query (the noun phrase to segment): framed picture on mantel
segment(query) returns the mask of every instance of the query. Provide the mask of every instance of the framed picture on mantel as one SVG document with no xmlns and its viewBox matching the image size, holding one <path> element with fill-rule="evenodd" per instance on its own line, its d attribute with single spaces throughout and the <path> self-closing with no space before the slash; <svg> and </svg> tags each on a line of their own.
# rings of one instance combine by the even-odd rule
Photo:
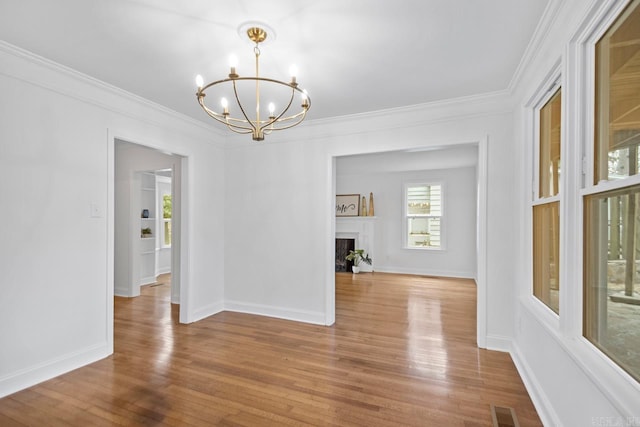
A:
<svg viewBox="0 0 640 427">
<path fill-rule="evenodd" d="M 336 195 L 336 216 L 340 217 L 349 216 L 358 216 L 360 208 L 360 194 L 348 194 L 346 195 Z"/>
</svg>

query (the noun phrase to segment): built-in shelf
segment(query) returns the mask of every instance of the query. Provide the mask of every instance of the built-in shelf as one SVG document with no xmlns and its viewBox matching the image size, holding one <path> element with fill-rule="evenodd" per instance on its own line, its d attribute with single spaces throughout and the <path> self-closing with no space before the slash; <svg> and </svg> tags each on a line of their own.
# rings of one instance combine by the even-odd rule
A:
<svg viewBox="0 0 640 427">
<path fill-rule="evenodd" d="M 155 173 L 145 172 L 141 172 L 139 176 L 139 203 L 136 215 L 140 218 L 140 243 L 138 252 L 140 259 L 140 267 L 139 284 L 142 285 L 155 281 L 156 258 L 156 243 L 157 225 L 156 178 Z M 149 228 L 153 233 L 150 235 L 141 235 L 141 229 Z M 142 217 L 144 210 L 148 217 Z"/>
</svg>

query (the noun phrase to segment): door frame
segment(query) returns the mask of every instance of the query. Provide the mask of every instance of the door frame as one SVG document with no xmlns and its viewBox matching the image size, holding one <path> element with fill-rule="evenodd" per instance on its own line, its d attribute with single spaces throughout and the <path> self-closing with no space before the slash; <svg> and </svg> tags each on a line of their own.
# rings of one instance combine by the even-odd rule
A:
<svg viewBox="0 0 640 427">
<path fill-rule="evenodd" d="M 488 136 L 477 137 L 473 143 L 478 147 L 478 154 L 476 183 L 477 187 L 476 193 L 477 197 L 476 248 L 476 272 L 477 302 L 476 331 L 477 345 L 481 348 L 487 348 L 487 231 L 488 207 L 487 203 L 488 191 Z M 327 187 L 329 190 L 327 207 L 326 226 L 329 231 L 328 239 L 325 244 L 325 255 L 330 262 L 326 262 L 325 311 L 325 325 L 331 325 L 335 323 L 335 233 L 336 225 L 335 216 L 336 182 L 336 158 L 345 155 L 370 154 L 372 153 L 351 153 L 329 154 L 327 159 L 329 171 Z M 451 147 L 460 144 L 468 144 L 468 142 L 452 142 L 444 145 Z"/>
<path fill-rule="evenodd" d="M 115 229 L 115 153 L 116 140 L 148 148 L 166 152 L 167 150 L 145 140 L 145 138 L 122 130 L 107 129 L 107 207 L 106 211 L 107 241 L 107 252 L 106 256 L 107 270 L 106 278 L 107 282 L 106 291 L 106 338 L 109 351 L 113 354 L 114 348 L 114 303 Z M 188 201 L 188 172 L 189 158 L 187 154 L 171 151 L 166 154 L 176 155 L 176 161 L 180 161 L 180 174 L 173 177 L 172 192 L 176 195 L 175 186 L 179 186 L 180 205 L 178 218 L 172 218 L 180 226 L 176 227 L 179 235 L 172 243 L 172 275 L 177 273 L 180 285 L 180 300 L 179 319 L 180 323 L 188 323 L 190 285 L 189 278 L 189 255 L 188 246 L 189 240 L 188 229 L 189 208 Z"/>
</svg>

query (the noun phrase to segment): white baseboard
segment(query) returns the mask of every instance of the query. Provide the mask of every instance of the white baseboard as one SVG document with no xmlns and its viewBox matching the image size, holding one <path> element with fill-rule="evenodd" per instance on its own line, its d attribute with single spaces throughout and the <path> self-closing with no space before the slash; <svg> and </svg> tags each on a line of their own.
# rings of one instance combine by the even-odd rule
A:
<svg viewBox="0 0 640 427">
<path fill-rule="evenodd" d="M 375 265 L 375 271 L 378 272 L 417 275 L 428 276 L 447 277 L 456 278 L 475 279 L 476 275 L 475 272 L 428 269 L 412 268 L 388 266 L 381 266 Z"/>
<path fill-rule="evenodd" d="M 325 314 L 322 312 L 314 312 L 271 306 L 233 301 L 225 300 L 224 309 L 228 311 L 238 312 L 265 316 L 314 324 L 325 325 Z"/>
<path fill-rule="evenodd" d="M 175 293 L 172 292 L 171 295 L 171 303 L 174 304 L 180 304 L 180 296 L 179 292 Z"/>
<path fill-rule="evenodd" d="M 26 368 L 1 378 L 0 379 L 0 398 L 40 383 L 102 359 L 109 356 L 112 352 L 107 343 L 105 342 L 47 361 L 32 367 Z"/>
<path fill-rule="evenodd" d="M 517 344 L 514 342 L 510 353 L 513 361 L 520 376 L 542 422 L 546 426 L 561 426 L 560 420 L 553 408 L 543 389 L 541 388 L 526 361 L 522 356 Z"/>
<path fill-rule="evenodd" d="M 212 304 L 199 308 L 188 314 L 187 323 L 191 323 L 195 322 L 224 311 L 224 302 L 218 302 L 213 304 Z"/>
<path fill-rule="evenodd" d="M 505 352 L 511 352 L 512 346 L 512 339 L 508 337 L 504 336 L 494 335 L 486 335 L 486 349 L 489 350 Z"/>
<path fill-rule="evenodd" d="M 168 267 L 161 268 L 156 271 L 156 278 L 158 275 L 171 273 L 171 268 L 170 266 Z"/>
<path fill-rule="evenodd" d="M 127 288 L 119 288 L 115 287 L 114 290 L 114 296 L 125 297 L 129 297 L 129 289 Z"/>
</svg>

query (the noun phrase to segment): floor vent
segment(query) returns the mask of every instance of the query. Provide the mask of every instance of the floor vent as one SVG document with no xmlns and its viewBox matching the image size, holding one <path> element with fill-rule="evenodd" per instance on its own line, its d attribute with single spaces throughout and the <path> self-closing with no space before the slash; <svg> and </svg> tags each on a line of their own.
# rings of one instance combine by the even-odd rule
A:
<svg viewBox="0 0 640 427">
<path fill-rule="evenodd" d="M 491 405 L 491 412 L 493 423 L 493 427 L 521 427 L 517 419 L 515 412 L 513 408 Z"/>
</svg>

